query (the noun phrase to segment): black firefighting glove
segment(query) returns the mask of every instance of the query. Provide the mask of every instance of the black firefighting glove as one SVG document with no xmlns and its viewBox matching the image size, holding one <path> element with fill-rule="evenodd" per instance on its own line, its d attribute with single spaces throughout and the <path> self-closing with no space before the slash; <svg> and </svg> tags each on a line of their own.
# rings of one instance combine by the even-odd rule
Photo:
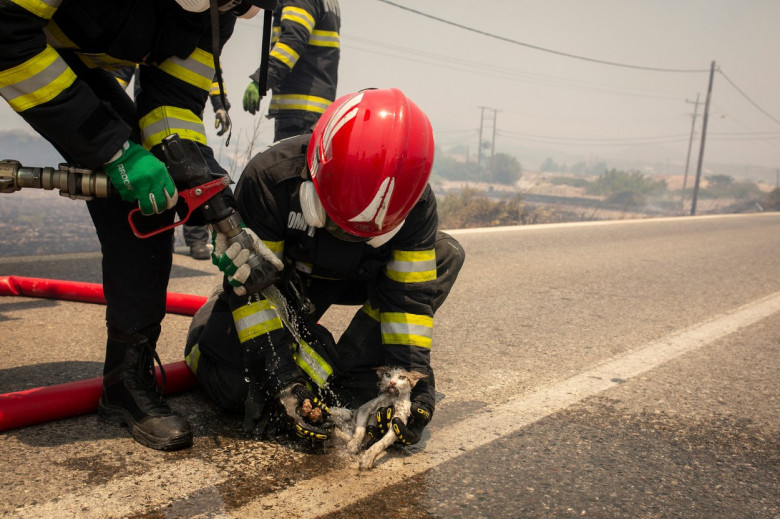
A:
<svg viewBox="0 0 780 519">
<path fill-rule="evenodd" d="M 399 418 L 394 416 L 394 410 L 392 406 L 380 408 L 376 414 L 376 425 L 367 427 L 367 433 L 373 441 L 377 441 L 387 433 L 390 428 L 395 432 L 397 438 L 397 442 L 407 446 L 415 444 L 420 441 L 423 431 L 430 421 L 434 411 L 426 404 L 419 402 L 411 402 L 411 414 L 406 425 Z"/>
<path fill-rule="evenodd" d="M 279 399 L 286 413 L 286 419 L 290 428 L 298 437 L 318 441 L 323 441 L 327 440 L 334 424 L 329 420 L 330 412 L 328 407 L 304 385 L 303 381 L 296 381 L 284 388 L 279 395 Z"/>
</svg>

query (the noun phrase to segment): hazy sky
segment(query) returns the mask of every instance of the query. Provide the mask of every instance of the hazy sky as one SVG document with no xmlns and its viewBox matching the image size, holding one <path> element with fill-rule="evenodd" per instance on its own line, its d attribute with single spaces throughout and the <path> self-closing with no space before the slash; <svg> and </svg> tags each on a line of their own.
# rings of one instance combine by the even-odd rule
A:
<svg viewBox="0 0 780 519">
<path fill-rule="evenodd" d="M 767 0 L 391 0 L 396 4 L 497 37 L 480 34 L 417 14 L 379 0 L 342 0 L 342 58 L 340 67 L 339 96 L 364 87 L 399 87 L 430 115 L 438 144 L 445 149 L 465 144 L 475 156 L 482 110 L 485 106 L 484 139 L 491 140 L 493 109 L 496 115 L 496 151 L 516 154 L 526 169 L 537 169 L 545 156 L 570 164 L 582 160 L 618 161 L 633 157 L 665 163 L 670 173 L 683 173 L 696 97 L 701 95 L 696 132 L 700 132 L 711 61 L 717 62 L 704 162 L 748 164 L 774 169 L 780 167 L 780 60 L 779 1 Z M 261 145 L 272 139 L 272 123 L 243 112 L 240 101 L 250 73 L 259 65 L 260 18 L 239 23 L 222 56 L 234 127 L 231 149 L 245 145 L 259 120 Z M 25 126 L 2 102 L 0 130 Z M 695 165 L 700 146 L 695 140 L 691 162 Z M 634 68 L 689 70 L 697 72 L 666 72 Z M 207 108 L 206 121 L 210 132 L 214 114 Z M 563 56 L 554 52 L 580 56 L 586 60 Z M 627 66 L 602 64 L 587 60 L 610 62 Z M 213 135 L 215 148 L 222 140 Z M 260 110 L 266 111 L 267 97 Z"/>
</svg>

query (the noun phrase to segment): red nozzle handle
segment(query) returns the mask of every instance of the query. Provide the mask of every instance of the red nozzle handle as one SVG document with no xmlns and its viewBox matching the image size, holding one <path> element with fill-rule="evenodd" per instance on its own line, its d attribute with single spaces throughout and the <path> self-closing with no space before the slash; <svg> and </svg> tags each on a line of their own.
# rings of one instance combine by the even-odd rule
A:
<svg viewBox="0 0 780 519">
<path fill-rule="evenodd" d="M 147 233 L 143 233 L 137 229 L 134 220 L 134 215 L 140 213 L 140 208 L 136 208 L 131 211 L 128 216 L 128 222 L 134 234 L 139 238 L 147 238 L 161 233 L 186 223 L 193 211 L 204 204 L 214 196 L 230 184 L 230 179 L 227 175 L 196 187 L 179 192 L 179 197 L 183 199 L 187 205 L 188 211 L 186 215 L 178 221 L 166 226 L 159 228 Z"/>
</svg>

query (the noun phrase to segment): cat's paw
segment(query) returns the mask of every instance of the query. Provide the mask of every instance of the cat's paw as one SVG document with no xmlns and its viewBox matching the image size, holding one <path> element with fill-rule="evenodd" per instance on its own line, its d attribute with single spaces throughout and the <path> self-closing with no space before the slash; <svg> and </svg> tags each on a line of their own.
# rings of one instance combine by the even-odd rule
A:
<svg viewBox="0 0 780 519">
<path fill-rule="evenodd" d="M 360 470 L 369 470 L 373 468 L 376 457 L 372 452 L 368 451 L 360 458 L 358 466 Z"/>
<path fill-rule="evenodd" d="M 357 454 L 360 450 L 361 446 L 361 442 L 359 441 L 355 441 L 355 439 L 353 439 L 348 442 L 346 449 L 350 454 Z"/>
</svg>

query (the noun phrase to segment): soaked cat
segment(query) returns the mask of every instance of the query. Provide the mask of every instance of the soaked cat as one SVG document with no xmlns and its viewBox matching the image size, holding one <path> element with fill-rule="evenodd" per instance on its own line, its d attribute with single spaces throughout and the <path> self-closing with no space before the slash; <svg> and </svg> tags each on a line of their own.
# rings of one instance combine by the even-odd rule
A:
<svg viewBox="0 0 780 519">
<path fill-rule="evenodd" d="M 384 407 L 393 406 L 394 410 L 394 417 L 398 417 L 405 425 L 411 413 L 411 406 L 410 397 L 412 389 L 425 375 L 416 371 L 409 371 L 399 367 L 389 366 L 377 368 L 379 395 L 359 408 L 353 416 L 354 432 L 348 442 L 347 447 L 348 452 L 355 454 L 363 448 L 366 432 L 366 427 L 370 422 L 375 423 L 375 417 L 377 410 Z M 391 428 L 385 435 L 365 451 L 359 461 L 359 469 L 364 470 L 372 468 L 377 457 L 396 441 L 396 436 Z"/>
</svg>

